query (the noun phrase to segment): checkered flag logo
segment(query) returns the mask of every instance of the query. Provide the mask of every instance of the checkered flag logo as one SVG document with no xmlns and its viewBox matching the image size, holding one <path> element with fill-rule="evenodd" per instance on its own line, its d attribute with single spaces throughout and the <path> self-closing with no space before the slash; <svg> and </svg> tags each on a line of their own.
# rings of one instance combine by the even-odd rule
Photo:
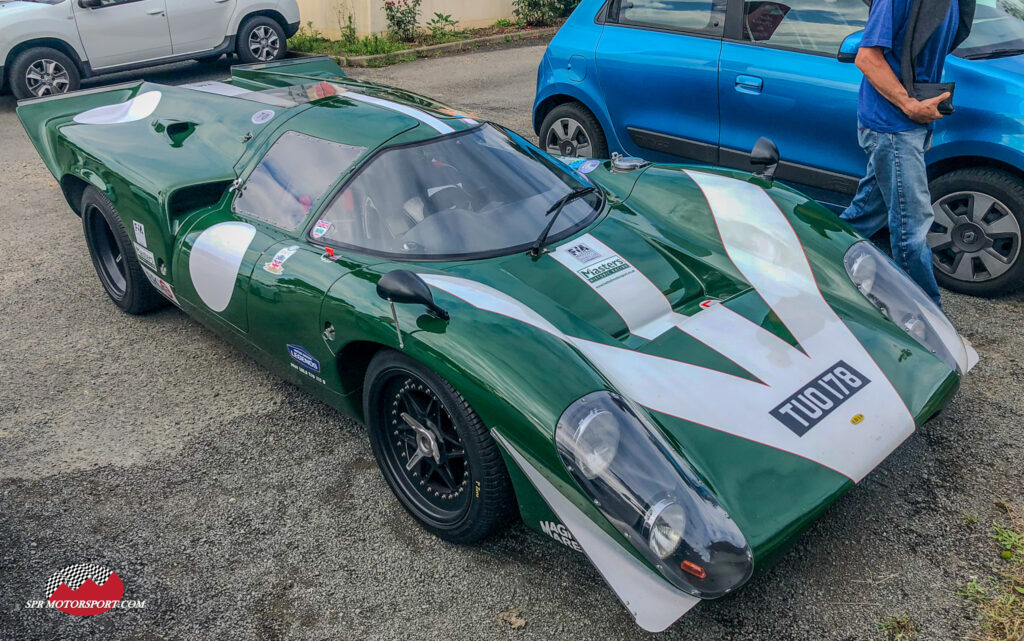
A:
<svg viewBox="0 0 1024 641">
<path fill-rule="evenodd" d="M 77 590 L 87 579 L 91 579 L 98 586 L 104 585 L 113 573 L 111 570 L 95 564 L 76 564 L 55 572 L 48 580 L 46 586 L 46 598 L 49 599 L 63 582 L 72 590 Z"/>
</svg>

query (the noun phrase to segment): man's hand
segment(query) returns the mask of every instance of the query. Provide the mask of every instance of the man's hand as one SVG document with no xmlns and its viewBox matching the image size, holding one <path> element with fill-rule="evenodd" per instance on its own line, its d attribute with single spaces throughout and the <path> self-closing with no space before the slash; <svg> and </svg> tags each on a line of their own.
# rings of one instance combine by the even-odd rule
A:
<svg viewBox="0 0 1024 641">
<path fill-rule="evenodd" d="M 861 47 L 856 58 L 856 65 L 878 92 L 894 105 L 898 107 L 914 122 L 925 125 L 943 117 L 938 110 L 938 104 L 951 96 L 948 92 L 931 99 L 919 101 L 909 96 L 906 90 L 896 76 L 884 56 L 884 50 L 880 47 Z"/>
<path fill-rule="evenodd" d="M 901 107 L 903 111 L 910 119 L 919 124 L 928 124 L 936 120 L 943 118 L 943 116 L 938 110 L 938 105 L 945 100 L 949 98 L 951 94 L 948 91 L 938 96 L 923 101 L 919 101 L 908 96 L 905 102 Z"/>
</svg>

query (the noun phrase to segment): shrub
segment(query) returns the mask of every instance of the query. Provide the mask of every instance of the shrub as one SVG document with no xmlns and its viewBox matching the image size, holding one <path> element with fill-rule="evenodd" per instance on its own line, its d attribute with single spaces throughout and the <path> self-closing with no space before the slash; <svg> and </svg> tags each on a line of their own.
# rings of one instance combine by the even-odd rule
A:
<svg viewBox="0 0 1024 641">
<path fill-rule="evenodd" d="M 519 22 L 532 26 L 545 26 L 553 24 L 557 18 L 561 16 L 564 9 L 564 0 L 514 0 L 513 6 L 514 13 Z"/>
<path fill-rule="evenodd" d="M 430 30 L 433 40 L 439 41 L 445 39 L 449 34 L 454 32 L 457 25 L 458 21 L 452 19 L 451 14 L 443 14 L 439 12 L 435 12 L 434 17 L 428 22 L 426 26 Z"/>
<path fill-rule="evenodd" d="M 385 0 L 384 8 L 390 31 L 393 37 L 399 40 L 409 42 L 414 41 L 417 34 L 421 0 Z"/>
<path fill-rule="evenodd" d="M 562 16 L 569 16 L 578 5 L 581 0 L 563 0 L 562 5 Z"/>
</svg>

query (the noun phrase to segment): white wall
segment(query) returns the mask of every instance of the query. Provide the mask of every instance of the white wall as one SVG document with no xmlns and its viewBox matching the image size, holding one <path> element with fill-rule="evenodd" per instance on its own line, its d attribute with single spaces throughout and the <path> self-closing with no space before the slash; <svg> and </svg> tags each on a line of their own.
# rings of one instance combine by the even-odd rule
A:
<svg viewBox="0 0 1024 641">
<path fill-rule="evenodd" d="M 384 0 L 298 0 L 303 27 L 311 20 L 314 29 L 321 31 L 325 36 L 335 38 L 340 35 L 340 25 L 344 23 L 348 16 L 352 14 L 357 32 L 360 36 L 387 31 L 387 24 L 383 8 Z M 420 25 L 432 19 L 434 12 L 451 14 L 453 19 L 459 21 L 459 27 L 466 28 L 489 26 L 499 19 L 513 17 L 513 0 L 422 0 Z"/>
</svg>

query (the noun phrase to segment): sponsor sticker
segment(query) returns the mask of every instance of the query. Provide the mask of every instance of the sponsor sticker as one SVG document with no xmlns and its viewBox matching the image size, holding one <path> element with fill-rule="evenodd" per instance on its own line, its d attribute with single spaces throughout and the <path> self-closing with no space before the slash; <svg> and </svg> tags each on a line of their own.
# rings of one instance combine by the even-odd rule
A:
<svg viewBox="0 0 1024 641">
<path fill-rule="evenodd" d="M 143 269 L 143 271 L 152 285 L 163 295 L 176 305 L 180 307 L 180 305 L 174 293 L 172 286 L 147 269 Z"/>
<path fill-rule="evenodd" d="M 582 548 L 567 528 L 563 524 L 549 521 L 541 521 L 539 525 L 544 533 L 555 540 L 577 551 L 582 552 Z"/>
<path fill-rule="evenodd" d="M 319 361 L 303 347 L 288 343 L 287 348 L 291 359 L 307 370 L 316 373 L 320 373 L 321 369 Z"/>
<path fill-rule="evenodd" d="M 283 271 L 283 264 L 300 248 L 297 246 L 289 246 L 278 251 L 270 262 L 264 264 L 263 269 L 268 272 L 275 275 L 280 275 Z"/>
<path fill-rule="evenodd" d="M 802 436 L 821 422 L 847 400 L 870 383 L 869 379 L 844 361 L 839 361 L 773 409 L 770 413 L 798 436 Z M 850 421 L 855 424 L 861 421 Z"/>
<path fill-rule="evenodd" d="M 265 109 L 257 112 L 252 116 L 251 121 L 254 124 L 260 125 L 266 123 L 274 117 L 275 113 L 274 111 L 269 109 Z"/>
<path fill-rule="evenodd" d="M 332 223 L 324 220 L 318 220 L 314 226 L 311 235 L 313 238 L 318 239 L 322 237 L 330 230 Z"/>
<path fill-rule="evenodd" d="M 603 287 L 635 272 L 634 268 L 622 258 L 616 255 L 578 270 L 581 277 L 596 289 Z"/>
<path fill-rule="evenodd" d="M 703 309 L 707 309 L 715 305 L 720 303 L 720 301 L 713 299 L 707 299 L 699 303 L 699 307 Z"/>
<path fill-rule="evenodd" d="M 585 265 L 599 259 L 602 255 L 600 252 L 584 242 L 581 242 L 565 247 L 565 251 L 578 262 L 582 265 Z"/>
<path fill-rule="evenodd" d="M 587 160 L 578 166 L 577 171 L 583 174 L 589 174 L 602 164 L 600 161 L 595 159 Z"/>
<path fill-rule="evenodd" d="M 133 227 L 135 239 L 136 243 L 137 243 L 143 247 L 147 247 L 147 243 L 144 225 L 137 221 L 133 221 Z"/>
<path fill-rule="evenodd" d="M 157 270 L 154 254 L 143 246 L 137 242 L 133 244 L 137 256 L 142 263 L 154 270 Z"/>
</svg>

